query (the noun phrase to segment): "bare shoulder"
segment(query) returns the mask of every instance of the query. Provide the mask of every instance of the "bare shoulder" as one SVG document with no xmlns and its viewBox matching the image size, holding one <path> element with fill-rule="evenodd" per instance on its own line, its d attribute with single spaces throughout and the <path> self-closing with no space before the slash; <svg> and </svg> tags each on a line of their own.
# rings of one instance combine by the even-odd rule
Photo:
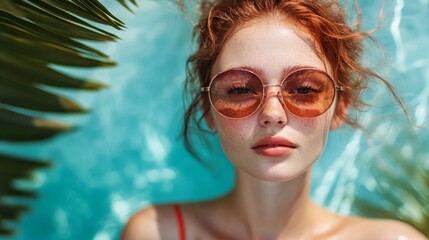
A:
<svg viewBox="0 0 429 240">
<path fill-rule="evenodd" d="M 177 238 L 177 224 L 173 207 L 170 205 L 162 205 L 158 206 L 154 206 L 148 207 L 139 211 L 132 216 L 129 220 L 124 229 L 122 233 L 121 240 L 134 240 L 151 239 L 155 240 L 168 239 L 173 239 Z"/>
<path fill-rule="evenodd" d="M 415 229 L 409 225 L 400 221 L 383 219 L 354 218 L 348 218 L 347 222 L 349 226 L 345 228 L 350 230 L 347 235 L 355 237 L 355 239 L 364 239 L 397 240 L 428 240 L 425 236 Z"/>
</svg>

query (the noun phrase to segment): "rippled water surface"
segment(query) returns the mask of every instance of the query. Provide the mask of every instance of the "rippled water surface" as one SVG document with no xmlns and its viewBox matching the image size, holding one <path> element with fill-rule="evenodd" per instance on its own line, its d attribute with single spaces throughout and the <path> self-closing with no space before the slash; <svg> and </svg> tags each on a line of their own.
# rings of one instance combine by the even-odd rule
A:
<svg viewBox="0 0 429 240">
<path fill-rule="evenodd" d="M 214 136 L 210 136 L 214 150 L 203 153 L 214 167 L 210 172 L 187 153 L 179 137 L 182 124 L 182 86 L 185 75 L 184 66 L 191 49 L 190 43 L 191 23 L 185 19 L 176 6 L 168 1 L 140 1 L 140 8 L 135 9 L 135 15 L 130 14 L 111 1 L 104 1 L 129 26 L 126 31 L 118 33 L 122 39 L 119 43 L 99 46 L 121 64 L 117 68 L 90 72 L 78 71 L 73 73 L 88 75 L 109 84 L 110 88 L 98 93 L 77 93 L 64 92 L 94 110 L 89 115 L 63 118 L 80 126 L 77 131 L 44 143 L 20 146 L 1 144 L 0 149 L 55 161 L 55 168 L 37 173 L 35 185 L 41 197 L 31 202 L 32 211 L 24 216 L 19 225 L 20 232 L 14 239 L 90 239 L 101 240 L 116 239 L 123 225 L 132 213 L 152 202 L 180 201 L 215 197 L 228 191 L 232 186 L 233 179 L 232 168 L 223 156 Z M 313 170 L 312 196 L 318 202 L 338 212 L 350 213 L 354 193 L 369 194 L 375 180 L 370 168 L 375 163 L 382 166 L 386 154 L 378 151 L 382 145 L 389 145 L 411 159 L 416 159 L 416 155 L 429 157 L 422 141 L 412 144 L 408 138 L 405 119 L 385 89 L 374 86 L 365 97 L 372 103 L 373 107 L 362 115 L 361 120 L 369 128 L 366 133 L 345 128 L 331 133 L 325 153 Z M 392 0 L 386 2 L 382 29 L 374 35 L 384 45 L 385 51 L 369 42 L 365 62 L 393 82 L 409 107 L 412 116 L 419 125 L 427 124 L 429 97 L 429 28 L 426 22 L 429 15 L 429 0 L 412 1 Z M 361 1 L 364 21 L 363 28 L 369 30 L 376 28 L 381 1 Z M 428 131 L 422 129 L 416 134 L 420 139 L 428 140 Z M 204 149 L 203 145 L 196 145 L 197 149 Z"/>
</svg>

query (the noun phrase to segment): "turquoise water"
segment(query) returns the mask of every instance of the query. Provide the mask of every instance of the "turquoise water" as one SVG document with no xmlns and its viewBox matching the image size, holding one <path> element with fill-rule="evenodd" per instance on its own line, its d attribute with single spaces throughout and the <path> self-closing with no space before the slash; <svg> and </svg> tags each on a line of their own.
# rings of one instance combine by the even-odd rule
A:
<svg viewBox="0 0 429 240">
<path fill-rule="evenodd" d="M 133 16 L 115 3 L 106 1 L 117 16 L 125 21 L 128 27 L 126 31 L 118 33 L 122 40 L 115 44 L 99 45 L 120 64 L 118 68 L 93 71 L 73 71 L 74 74 L 88 75 L 109 84 L 110 88 L 98 93 L 83 93 L 63 92 L 93 110 L 89 115 L 68 117 L 52 116 L 79 125 L 79 130 L 42 143 L 21 145 L 0 144 L 0 151 L 16 152 L 22 155 L 54 160 L 55 165 L 53 169 L 37 172 L 33 186 L 38 188 L 39 198 L 30 202 L 33 210 L 24 216 L 19 225 L 20 233 L 11 239 L 86 239 L 104 240 L 116 239 L 127 219 L 135 211 L 153 202 L 182 201 L 215 197 L 228 191 L 232 186 L 233 178 L 232 169 L 216 144 L 216 136 L 210 136 L 214 150 L 203 153 L 214 168 L 211 172 L 193 159 L 185 150 L 182 142 L 179 138 L 182 121 L 182 90 L 185 61 L 190 52 L 191 23 L 185 19 L 176 6 L 168 1 L 141 1 Z M 404 120 L 397 108 L 393 106 L 385 89 L 374 87 L 366 97 L 373 103 L 373 107 L 362 115 L 362 122 L 369 126 L 367 133 L 373 143 L 369 145 L 364 133 L 345 128 L 331 133 L 326 152 L 314 168 L 312 195 L 315 200 L 335 211 L 346 214 L 352 213 L 351 205 L 354 192 L 363 192 L 368 195 L 375 178 L 371 174 L 370 165 L 378 161 L 376 151 L 381 144 L 393 144 L 399 151 L 412 157 L 417 154 L 429 156 L 428 152 L 413 152 L 405 137 Z M 383 28 L 375 35 L 385 48 L 384 53 L 371 45 L 365 61 L 392 81 L 406 101 L 418 125 L 427 124 L 429 99 L 429 27 L 425 23 L 429 14 L 429 0 L 407 1 L 395 0 L 386 2 Z M 361 1 L 363 9 L 364 29 L 370 30 L 376 26 L 380 1 Z M 418 137 L 428 140 L 427 130 L 419 130 Z"/>
</svg>

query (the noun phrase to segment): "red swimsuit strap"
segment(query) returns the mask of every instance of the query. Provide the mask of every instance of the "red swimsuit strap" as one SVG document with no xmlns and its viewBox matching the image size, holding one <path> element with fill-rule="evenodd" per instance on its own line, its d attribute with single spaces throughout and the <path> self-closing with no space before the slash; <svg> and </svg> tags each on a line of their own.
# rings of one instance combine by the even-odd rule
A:
<svg viewBox="0 0 429 240">
<path fill-rule="evenodd" d="M 186 239 L 183 215 L 179 205 L 175 204 L 173 207 L 175 211 L 178 224 L 179 236 L 180 236 L 179 240 L 184 240 Z"/>
</svg>

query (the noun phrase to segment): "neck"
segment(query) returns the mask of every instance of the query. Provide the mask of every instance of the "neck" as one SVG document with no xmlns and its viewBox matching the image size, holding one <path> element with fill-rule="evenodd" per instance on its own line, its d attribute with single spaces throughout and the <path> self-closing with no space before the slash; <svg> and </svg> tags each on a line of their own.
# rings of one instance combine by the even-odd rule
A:
<svg viewBox="0 0 429 240">
<path fill-rule="evenodd" d="M 268 182 L 257 179 L 243 172 L 238 171 L 236 177 L 236 187 L 226 200 L 233 206 L 232 213 L 239 218 L 240 222 L 244 223 L 244 231 L 249 235 L 249 239 L 273 239 L 287 232 L 289 233 L 298 231 L 308 223 L 307 214 L 312 205 L 309 199 L 309 171 L 292 180 L 287 182 Z"/>
</svg>

